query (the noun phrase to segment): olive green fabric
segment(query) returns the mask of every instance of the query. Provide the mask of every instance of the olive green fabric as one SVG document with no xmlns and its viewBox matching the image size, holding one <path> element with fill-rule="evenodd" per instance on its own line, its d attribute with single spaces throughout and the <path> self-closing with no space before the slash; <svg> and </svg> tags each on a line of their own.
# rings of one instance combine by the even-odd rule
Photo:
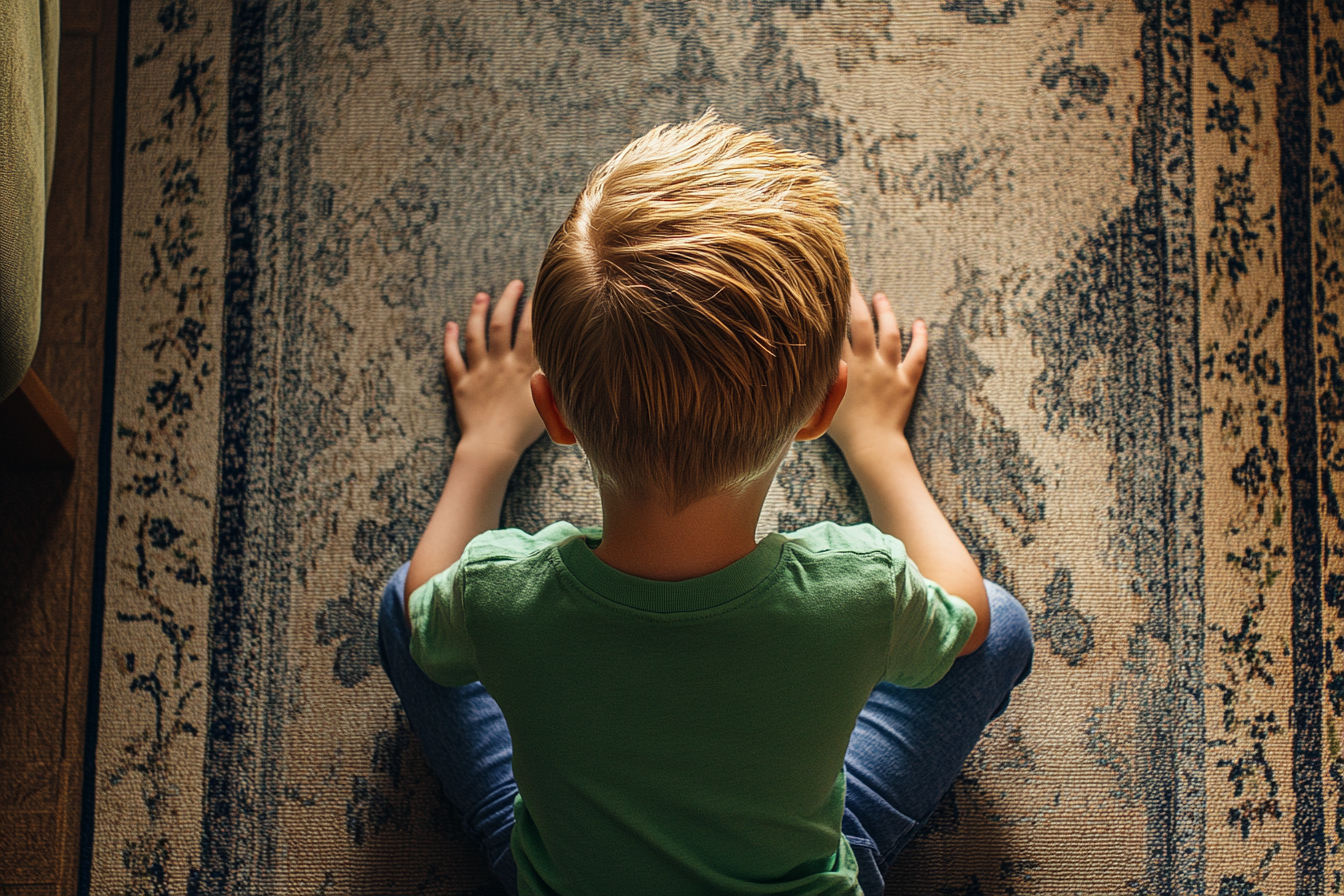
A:
<svg viewBox="0 0 1344 896">
<path fill-rule="evenodd" d="M 0 6 L 0 295 L 0 401 L 7 397 L 18 385 L 30 365 L 37 346 L 40 323 L 45 214 L 51 182 L 56 130 L 56 91 L 59 36 L 59 0 L 8 0 Z"/>
<path fill-rule="evenodd" d="M 975 626 L 975 613 L 966 603 L 921 577 L 899 541 L 866 524 L 847 527 L 825 522 L 785 535 L 769 533 L 748 556 L 713 574 L 678 582 L 650 581 L 614 570 L 593 554 L 601 530 L 556 523 L 532 535 L 516 529 L 488 532 L 470 542 L 461 560 L 411 594 L 412 655 L 431 678 L 448 686 L 481 680 L 504 711 L 514 745 L 513 765 L 520 792 L 512 841 L 522 894 L 631 892 L 659 893 L 859 894 L 854 856 L 841 832 L 845 787 L 843 760 L 858 714 L 879 679 L 914 688 L 934 684 L 947 672 Z"/>
</svg>

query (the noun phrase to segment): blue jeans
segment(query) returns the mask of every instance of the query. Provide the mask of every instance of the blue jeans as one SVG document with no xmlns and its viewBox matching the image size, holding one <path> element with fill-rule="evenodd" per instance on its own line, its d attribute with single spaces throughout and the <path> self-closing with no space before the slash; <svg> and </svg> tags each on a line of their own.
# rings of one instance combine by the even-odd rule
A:
<svg viewBox="0 0 1344 896">
<path fill-rule="evenodd" d="M 991 628 L 985 644 L 973 654 L 957 659 L 943 679 L 930 688 L 915 690 L 879 683 L 861 712 L 845 758 L 846 796 L 842 830 L 858 859 L 860 884 L 866 896 L 877 896 L 884 891 L 884 871 L 930 817 L 954 781 L 986 724 L 1005 710 L 1012 688 L 1028 676 L 1034 648 L 1030 621 L 1020 603 L 1002 587 L 986 581 L 991 609 Z M 512 747 L 507 725 L 498 705 L 479 682 L 457 688 L 439 686 L 424 675 L 409 653 L 410 632 L 401 608 L 408 563 L 395 573 L 384 589 L 380 610 L 380 656 L 429 763 L 462 820 L 464 829 L 483 851 L 489 866 L 509 894 L 517 894 L 517 871 L 510 848 L 516 785 L 511 767 Z"/>
</svg>

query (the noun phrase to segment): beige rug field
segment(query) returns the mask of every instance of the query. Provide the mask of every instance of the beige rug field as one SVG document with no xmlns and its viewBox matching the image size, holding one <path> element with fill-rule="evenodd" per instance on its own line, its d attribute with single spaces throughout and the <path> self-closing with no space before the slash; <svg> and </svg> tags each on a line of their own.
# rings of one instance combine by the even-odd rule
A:
<svg viewBox="0 0 1344 896">
<path fill-rule="evenodd" d="M 496 892 L 430 776 L 377 660 L 375 606 L 383 580 L 408 556 L 436 498 L 456 438 L 439 354 L 443 322 L 463 319 L 472 293 L 531 275 L 589 169 L 656 123 L 693 118 L 706 108 L 825 158 L 851 197 L 850 253 L 863 290 L 886 289 L 903 319 L 928 319 L 933 343 L 911 440 L 937 498 L 987 570 L 1028 607 L 1037 637 L 1036 671 L 985 736 L 928 830 L 896 863 L 890 894 L 1318 894 L 1343 890 L 1344 534 L 1339 501 L 1344 464 L 1344 379 L 1339 371 L 1344 243 L 1344 9 L 1337 0 L 1274 4 L 1263 0 L 709 0 L 480 0 L 473 2 L 134 0 L 129 4 L 115 377 L 109 395 L 105 533 L 85 822 L 85 892 L 96 894 L 460 894 Z M 765 507 L 762 530 L 866 518 L 862 499 L 833 444 L 796 445 Z M 556 519 L 598 525 L 600 508 L 581 456 L 543 441 L 530 450 L 509 488 L 504 523 L 532 530 Z"/>
</svg>

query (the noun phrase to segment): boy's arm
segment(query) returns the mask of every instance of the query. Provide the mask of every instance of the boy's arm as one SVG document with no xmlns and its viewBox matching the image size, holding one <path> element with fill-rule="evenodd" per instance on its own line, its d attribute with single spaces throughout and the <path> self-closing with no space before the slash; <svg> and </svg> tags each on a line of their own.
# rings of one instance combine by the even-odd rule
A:
<svg viewBox="0 0 1344 896">
<path fill-rule="evenodd" d="M 467 320 L 465 362 L 459 349 L 457 323 L 447 323 L 444 339 L 445 366 L 452 389 L 460 435 L 442 495 L 412 557 L 406 581 L 403 609 L 408 613 L 408 597 L 424 583 L 456 562 L 471 538 L 498 527 L 507 481 L 523 452 L 544 430 L 530 395 L 529 380 L 537 368 L 532 346 L 530 301 L 524 309 L 515 339 L 510 340 L 514 314 L 524 286 L 519 279 L 507 285 L 490 318 L 488 344 L 485 327 L 490 297 L 485 292 L 476 295 Z"/>
<path fill-rule="evenodd" d="M 927 353 L 927 329 L 923 321 L 915 321 L 909 354 L 902 360 L 899 330 L 887 296 L 877 293 L 873 300 L 878 322 L 876 340 L 870 310 L 855 284 L 851 297 L 852 346 L 847 340 L 842 351 L 848 367 L 848 389 L 828 432 L 842 451 L 868 503 L 874 526 L 902 541 L 921 574 L 968 603 L 976 611 L 977 623 L 960 656 L 979 649 L 989 631 L 990 607 L 979 568 L 928 491 L 915 462 L 904 432 Z"/>
<path fill-rule="evenodd" d="M 460 558 L 467 543 L 482 533 L 498 527 L 506 485 L 520 456 L 493 449 L 489 446 L 478 447 L 459 440 L 442 494 L 412 557 L 406 580 L 405 591 L 406 598 L 428 580 L 449 567 Z"/>
</svg>

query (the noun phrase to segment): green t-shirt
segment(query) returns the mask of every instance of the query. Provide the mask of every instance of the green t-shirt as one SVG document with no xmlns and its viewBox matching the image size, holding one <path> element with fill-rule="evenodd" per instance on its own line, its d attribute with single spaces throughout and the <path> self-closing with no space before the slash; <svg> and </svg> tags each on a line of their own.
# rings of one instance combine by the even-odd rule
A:
<svg viewBox="0 0 1344 896">
<path fill-rule="evenodd" d="M 879 679 L 914 688 L 932 685 L 947 672 L 977 620 L 969 605 L 921 577 L 899 541 L 866 524 L 847 528 L 826 522 L 789 534 L 772 533 L 743 559 L 710 575 L 678 582 L 652 581 L 618 572 L 593 555 L 601 532 L 557 522 L 533 535 L 514 529 L 486 532 L 467 545 L 461 560 L 411 594 L 412 655 L 430 678 L 449 687 L 480 680 L 501 706 L 512 738 L 518 788 L 512 844 L 522 894 L 859 894 L 854 856 L 841 831 L 845 784 L 843 760 L 858 714 Z"/>
</svg>

